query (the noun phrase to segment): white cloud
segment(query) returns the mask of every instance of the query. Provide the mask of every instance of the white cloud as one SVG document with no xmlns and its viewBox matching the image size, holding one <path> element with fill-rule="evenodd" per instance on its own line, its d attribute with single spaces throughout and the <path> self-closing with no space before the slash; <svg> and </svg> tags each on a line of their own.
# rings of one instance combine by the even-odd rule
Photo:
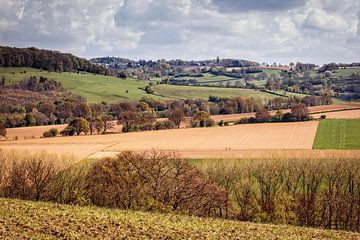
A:
<svg viewBox="0 0 360 240">
<path fill-rule="evenodd" d="M 301 61 L 322 63 L 332 61 L 355 61 L 360 52 L 360 0 L 304 0 L 300 1 L 272 0 L 265 3 L 257 0 L 251 2 L 228 0 L 142 0 L 54 0 L 50 1 L 30 0 L 0 0 L 0 45 L 31 46 L 54 49 L 87 57 L 113 55 L 137 59 L 142 58 L 152 59 L 167 58 L 199 59 L 221 57 L 241 58 L 259 61 L 278 62 Z"/>
<path fill-rule="evenodd" d="M 330 14 L 321 9 L 313 9 L 310 13 L 305 21 L 305 27 L 308 27 L 321 30 L 330 31 L 342 31 L 346 30 L 349 26 L 345 19 L 344 19 L 339 15 L 334 14 Z"/>
</svg>

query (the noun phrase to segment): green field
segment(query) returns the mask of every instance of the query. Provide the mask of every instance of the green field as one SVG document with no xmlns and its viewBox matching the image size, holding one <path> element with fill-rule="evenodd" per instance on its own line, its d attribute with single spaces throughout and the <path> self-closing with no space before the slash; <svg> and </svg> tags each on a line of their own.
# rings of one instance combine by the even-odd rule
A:
<svg viewBox="0 0 360 240">
<path fill-rule="evenodd" d="M 34 202 L 0 198 L 0 239 L 7 239 L 128 239 L 249 239 L 356 239 L 360 237 L 358 233 L 306 228 L 283 225 L 275 225 L 250 223 L 222 220 L 216 220 L 170 214 L 159 214 L 129 211 L 92 207 L 86 207 L 39 202 Z"/>
<path fill-rule="evenodd" d="M 105 101 L 111 103 L 122 100 L 135 99 L 139 99 L 142 97 L 147 95 L 143 90 L 138 88 L 143 88 L 148 84 L 145 82 L 132 79 L 122 79 L 113 77 L 83 73 L 79 74 L 66 72 L 60 73 L 44 71 L 41 71 L 37 69 L 29 68 L 0 68 L 0 78 L 4 76 L 7 84 L 22 80 L 26 77 L 35 76 L 41 76 L 61 82 L 65 89 L 86 98 L 90 102 L 98 102 Z M 127 89 L 129 93 L 125 93 Z M 27 73 L 20 73 L 25 71 Z"/>
<path fill-rule="evenodd" d="M 340 119 L 338 120 L 323 120 L 319 122 L 319 125 L 315 139 L 313 147 L 315 149 L 360 149 L 360 119 Z"/>
<path fill-rule="evenodd" d="M 334 73 L 335 76 L 346 78 L 346 77 L 350 77 L 353 73 L 357 73 L 360 74 L 360 67 L 355 67 L 355 68 L 339 69 L 337 69 Z"/>
<path fill-rule="evenodd" d="M 277 97 L 276 95 L 259 91 L 251 90 L 252 89 L 229 88 L 203 87 L 185 86 L 178 86 L 172 85 L 160 84 L 152 87 L 155 92 L 169 98 L 181 99 L 192 98 L 199 98 L 208 99 L 209 95 L 221 97 L 233 97 L 240 96 L 248 98 L 251 97 L 258 99 L 271 99 Z"/>
<path fill-rule="evenodd" d="M 176 99 L 199 98 L 208 99 L 209 95 L 213 95 L 221 97 L 234 97 L 236 96 L 251 97 L 263 99 L 270 99 L 276 97 L 276 95 L 248 89 L 225 88 L 203 87 L 164 85 L 160 84 L 153 87 L 156 94 L 150 95 L 143 90 L 148 84 L 147 82 L 133 79 L 122 79 L 111 77 L 86 73 L 80 73 L 82 74 L 64 72 L 62 73 L 51 72 L 30 68 L 0 68 L 0 78 L 5 77 L 7 85 L 21 80 L 27 77 L 34 76 L 41 76 L 61 82 L 65 89 L 69 90 L 75 94 L 85 97 L 90 102 L 98 102 L 105 101 L 111 103 L 117 102 L 123 100 L 135 100 L 145 96 L 150 96 L 159 99 Z"/>
</svg>

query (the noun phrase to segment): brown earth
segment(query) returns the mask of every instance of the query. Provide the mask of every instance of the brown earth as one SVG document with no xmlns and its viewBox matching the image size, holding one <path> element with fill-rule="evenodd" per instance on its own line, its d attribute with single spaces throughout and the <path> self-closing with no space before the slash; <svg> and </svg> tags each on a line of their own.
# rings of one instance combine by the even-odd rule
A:
<svg viewBox="0 0 360 240">
<path fill-rule="evenodd" d="M 355 109 L 357 110 L 349 110 L 333 112 L 321 113 L 311 115 L 315 118 L 320 118 L 322 114 L 323 115 L 326 115 L 326 118 L 331 119 L 347 119 L 356 118 L 360 118 L 360 109 Z"/>
<path fill-rule="evenodd" d="M 311 115 L 318 113 L 327 112 L 338 111 L 350 109 L 358 109 L 360 108 L 360 104 L 350 103 L 349 104 L 345 104 L 327 105 L 320 106 L 308 107 L 309 111 Z M 218 115 L 214 115 L 210 117 L 216 122 L 220 122 L 221 120 L 226 121 L 237 121 L 243 118 L 255 117 L 255 113 L 243 113 L 241 114 Z M 291 111 L 291 109 L 284 109 L 279 111 L 286 113 Z M 272 115 L 276 114 L 277 110 L 273 110 L 268 112 Z M 342 115 L 337 115 L 340 116 Z"/>
</svg>

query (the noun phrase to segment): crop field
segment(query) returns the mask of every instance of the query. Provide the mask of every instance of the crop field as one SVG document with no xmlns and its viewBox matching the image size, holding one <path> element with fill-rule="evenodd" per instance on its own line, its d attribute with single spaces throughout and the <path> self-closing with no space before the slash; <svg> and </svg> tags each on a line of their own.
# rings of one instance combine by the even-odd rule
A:
<svg viewBox="0 0 360 240">
<path fill-rule="evenodd" d="M 336 120 L 326 120 L 320 121 L 313 148 L 316 149 L 360 149 L 360 119 L 338 119 Z"/>
<path fill-rule="evenodd" d="M 188 157 L 197 157 L 199 152 L 205 152 L 207 156 L 220 153 L 224 151 L 228 151 L 236 154 L 238 150 L 261 149 L 273 150 L 274 149 L 311 149 L 317 128 L 318 122 L 312 121 L 313 122 L 289 123 L 255 124 L 248 124 L 225 127 L 165 130 L 115 134 L 68 137 L 62 137 L 42 139 L 33 139 L 13 141 L 6 141 L 0 142 L 0 148 L 34 151 L 46 151 L 58 153 L 70 153 L 82 157 L 96 156 L 100 157 L 109 153 L 113 154 L 121 151 L 128 150 L 140 151 L 147 150 L 156 149 L 180 151 L 184 151 Z M 190 155 L 193 150 L 195 155 Z"/>
<path fill-rule="evenodd" d="M 347 119 L 360 118 L 360 109 L 355 109 L 353 110 L 338 111 L 323 113 L 323 114 L 321 113 L 317 114 L 313 114 L 311 115 L 315 118 L 319 118 L 323 115 L 326 115 L 326 118 L 329 119 Z"/>
<path fill-rule="evenodd" d="M 345 104 L 326 105 L 320 106 L 308 107 L 310 114 L 315 118 L 320 118 L 320 116 L 324 114 L 330 118 L 360 118 L 360 108 L 359 110 L 360 105 L 355 103 L 349 103 Z M 255 117 L 255 113 L 243 113 L 242 114 L 238 114 L 216 115 L 212 115 L 211 117 L 215 122 L 224 121 L 237 121 L 243 118 Z M 279 111 L 281 111 L 284 113 L 292 111 L 289 109 L 283 109 Z M 272 110 L 274 111 L 269 111 L 272 116 L 278 111 L 276 110 Z"/>
<path fill-rule="evenodd" d="M 9 199 L 0 199 L 0 239 L 95 239 L 121 239 L 125 238 L 142 239 L 236 239 L 353 239 L 359 239 L 360 234 L 349 232 L 306 228 L 283 225 L 259 224 L 224 220 L 216 220 L 170 214 L 160 214 L 118 210 L 94 207 L 85 207 L 70 205 L 63 205 L 51 203 L 37 202 Z"/>
</svg>

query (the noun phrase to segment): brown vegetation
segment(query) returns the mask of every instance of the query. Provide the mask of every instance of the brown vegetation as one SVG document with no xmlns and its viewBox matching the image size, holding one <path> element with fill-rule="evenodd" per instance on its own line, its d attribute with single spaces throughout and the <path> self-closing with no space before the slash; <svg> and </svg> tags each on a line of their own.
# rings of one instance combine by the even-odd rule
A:
<svg viewBox="0 0 360 240">
<path fill-rule="evenodd" d="M 236 219 L 246 221 L 267 222 L 298 225 L 312 227 L 321 227 L 331 229 L 339 229 L 355 231 L 360 231 L 360 224 L 359 220 L 360 206 L 358 200 L 360 196 L 360 170 L 359 159 L 282 159 L 269 160 L 263 159 L 254 161 L 250 160 L 230 160 L 208 161 L 202 165 L 208 177 L 226 189 L 234 205 L 233 210 L 230 214 Z"/>
</svg>

